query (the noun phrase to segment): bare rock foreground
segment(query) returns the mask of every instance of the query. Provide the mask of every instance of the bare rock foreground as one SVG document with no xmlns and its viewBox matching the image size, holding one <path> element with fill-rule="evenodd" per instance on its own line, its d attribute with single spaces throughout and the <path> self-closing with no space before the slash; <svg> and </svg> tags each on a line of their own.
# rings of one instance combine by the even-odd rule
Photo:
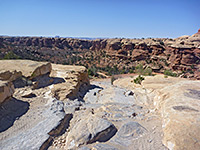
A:
<svg viewBox="0 0 200 150">
<path fill-rule="evenodd" d="M 140 95 L 145 93 L 148 97 L 147 105 L 151 105 L 155 112 L 159 112 L 161 116 L 162 120 L 162 125 L 164 136 L 163 140 L 163 144 L 170 149 L 179 150 L 198 150 L 200 147 L 200 87 L 200 81 L 193 81 L 185 79 L 175 78 L 169 77 L 165 79 L 163 75 L 158 75 L 154 77 L 145 77 L 142 87 L 134 87 L 130 84 L 132 80 L 131 78 L 122 79 L 115 82 L 115 84 L 121 87 L 125 87 L 137 91 L 137 95 L 139 99 L 145 99 Z M 141 89 L 145 89 L 144 93 L 143 93 Z"/>
<path fill-rule="evenodd" d="M 0 63 L 0 150 L 6 150 L 11 149 L 18 150 L 47 149 L 52 150 L 57 149 L 61 150 L 68 149 L 91 150 L 130 150 L 134 149 L 145 150 L 164 150 L 166 149 L 183 150 L 187 149 L 198 150 L 200 146 L 200 120 L 199 116 L 200 106 L 200 81 L 193 81 L 185 79 L 165 77 L 159 75 L 152 77 L 146 77 L 141 86 L 136 85 L 132 82 L 134 78 L 123 78 L 116 80 L 112 86 L 109 79 L 89 81 L 86 68 L 79 66 L 72 66 L 53 64 L 42 62 L 37 62 L 26 60 L 2 60 Z"/>
</svg>

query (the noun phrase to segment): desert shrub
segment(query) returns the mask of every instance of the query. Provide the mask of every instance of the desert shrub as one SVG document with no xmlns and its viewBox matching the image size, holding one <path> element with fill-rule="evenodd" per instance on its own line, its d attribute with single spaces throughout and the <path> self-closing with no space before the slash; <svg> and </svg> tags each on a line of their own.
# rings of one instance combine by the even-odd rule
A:
<svg viewBox="0 0 200 150">
<path fill-rule="evenodd" d="M 89 68 L 88 71 L 88 75 L 91 76 L 97 76 L 97 69 L 93 67 L 91 68 Z"/>
<path fill-rule="evenodd" d="M 131 69 L 130 68 L 129 73 L 134 73 L 133 69 Z"/>
<path fill-rule="evenodd" d="M 177 74 L 172 72 L 171 70 L 165 70 L 164 73 L 164 75 L 175 77 L 177 77 Z"/>
<path fill-rule="evenodd" d="M 112 76 L 113 75 L 121 73 L 120 72 L 120 71 L 116 65 L 115 65 L 112 67 L 111 67 L 107 65 L 105 68 L 102 68 L 100 69 L 107 72 L 107 75 Z"/>
<path fill-rule="evenodd" d="M 140 75 L 135 79 L 134 80 L 135 85 L 136 84 L 140 84 L 140 86 L 142 82 L 145 78 Z"/>
<path fill-rule="evenodd" d="M 162 41 L 159 42 L 161 43 L 159 44 L 164 45 L 164 42 Z"/>
<path fill-rule="evenodd" d="M 191 69 L 195 69 L 194 64 L 192 64 L 191 67 Z"/>
<path fill-rule="evenodd" d="M 148 67 L 147 67 L 144 69 L 142 64 L 138 64 L 140 65 L 137 65 L 135 69 L 136 69 L 136 73 L 138 73 L 140 75 L 146 75 L 144 76 L 150 75 L 151 77 L 152 73 L 152 69 Z"/>
<path fill-rule="evenodd" d="M 142 64 L 138 64 L 135 68 L 137 73 L 139 73 L 141 75 L 144 69 L 143 70 L 143 65 Z"/>
<path fill-rule="evenodd" d="M 189 72 L 190 74 L 194 74 L 194 71 L 190 70 Z"/>
<path fill-rule="evenodd" d="M 145 68 L 142 73 L 142 75 L 147 75 L 151 76 L 152 74 L 152 69 L 150 68 Z"/>
</svg>

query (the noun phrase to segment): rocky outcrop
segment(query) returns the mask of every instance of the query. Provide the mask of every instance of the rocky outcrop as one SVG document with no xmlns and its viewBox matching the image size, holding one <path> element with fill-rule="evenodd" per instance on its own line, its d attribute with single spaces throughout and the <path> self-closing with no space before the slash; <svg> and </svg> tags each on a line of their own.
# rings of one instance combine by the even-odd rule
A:
<svg viewBox="0 0 200 150">
<path fill-rule="evenodd" d="M 0 79 L 0 104 L 4 102 L 4 101 L 12 96 L 14 92 L 14 87 L 12 83 L 12 82 L 1 81 Z"/>
<path fill-rule="evenodd" d="M 52 68 L 50 63 L 46 62 L 39 62 L 28 60 L 1 60 L 0 63 L 0 79 L 3 80 L 10 80 L 12 81 L 22 76 L 23 76 L 30 79 L 36 78 L 36 77 L 44 75 L 48 73 L 50 73 Z"/>
<path fill-rule="evenodd" d="M 120 79 L 114 82 L 114 84 L 122 87 L 126 87 L 133 90 L 135 94 L 136 101 L 141 101 L 148 102 L 143 106 L 147 105 L 152 108 L 152 111 L 159 112 L 162 118 L 162 126 L 164 135 L 163 139 L 163 143 L 171 150 L 178 150 L 189 149 L 198 150 L 200 146 L 200 117 L 199 119 L 200 113 L 200 82 L 198 81 L 193 81 L 185 79 L 176 78 L 170 77 L 166 78 L 161 75 L 157 75 L 153 77 L 145 77 L 145 79 L 142 83 L 142 87 L 136 85 L 130 81 L 134 79 L 128 78 L 124 79 Z M 148 97 L 143 97 L 142 95 L 146 95 Z"/>
<path fill-rule="evenodd" d="M 10 71 L 9 68 L 6 70 L 0 70 L 0 80 L 7 81 L 5 80 L 9 81 L 13 81 L 21 77 L 22 77 L 22 75 L 21 71 L 15 71 L 17 70 Z M 3 69 L 2 67 L 1 69 Z"/>
<path fill-rule="evenodd" d="M 63 135 L 69 127 L 70 121 L 74 115 L 65 111 L 65 103 L 53 97 L 53 89 L 58 92 L 60 99 L 68 97 L 73 103 L 73 98 L 83 96 L 85 91 L 89 85 L 89 81 L 85 67 L 77 66 L 69 66 L 59 65 L 42 62 L 37 62 L 26 60 L 4 60 L 0 62 L 2 65 L 0 69 L 1 73 L 0 76 L 3 81 L 0 80 L 0 149 L 4 150 L 9 149 L 14 149 L 18 150 L 23 149 L 48 149 L 56 137 Z M 14 92 L 14 84 L 18 78 L 25 78 L 33 83 L 27 86 L 19 87 L 21 88 L 16 87 Z M 101 135 L 97 134 L 98 136 L 93 137 L 94 141 L 101 137 Z M 66 93 L 62 98 L 60 92 Z M 7 101 L 4 100 L 12 96 L 14 96 Z M 60 90 L 64 87 L 65 91 Z M 18 81 L 22 83 L 22 80 Z"/>
<path fill-rule="evenodd" d="M 198 150 L 200 146 L 200 133 L 200 124 L 199 119 L 200 109 L 199 105 L 200 95 L 200 89 L 199 82 L 191 81 L 186 81 L 182 80 L 184 81 L 175 81 L 174 84 L 167 85 L 167 86 L 159 90 L 157 88 L 156 93 L 156 95 L 154 101 L 155 107 L 160 111 L 163 118 L 163 126 L 164 136 L 163 143 L 170 149 L 176 150 L 183 149 L 191 149 Z M 148 84 L 148 81 L 143 85 Z"/>
<path fill-rule="evenodd" d="M 53 92 L 52 92 L 55 97 L 61 100 L 67 99 L 68 98 L 73 99 L 78 98 L 82 99 L 90 84 L 86 68 L 82 66 L 67 66 L 55 64 L 53 64 L 53 70 L 51 74 L 51 76 L 55 76 L 55 77 L 64 79 L 64 82 L 54 85 Z"/>
</svg>

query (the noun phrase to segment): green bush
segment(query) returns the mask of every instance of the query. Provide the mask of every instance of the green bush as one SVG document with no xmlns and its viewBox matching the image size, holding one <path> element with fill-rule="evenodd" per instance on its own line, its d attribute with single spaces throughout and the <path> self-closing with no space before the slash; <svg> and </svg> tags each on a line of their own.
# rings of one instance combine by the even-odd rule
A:
<svg viewBox="0 0 200 150">
<path fill-rule="evenodd" d="M 136 73 L 138 73 L 140 75 L 144 75 L 145 76 L 150 75 L 151 77 L 152 73 L 152 69 L 148 67 L 147 67 L 144 69 L 142 64 L 138 64 L 140 65 L 137 65 L 135 69 L 136 69 Z"/>
<path fill-rule="evenodd" d="M 166 75 L 164 75 L 164 78 L 168 78 L 168 76 Z"/>
<path fill-rule="evenodd" d="M 131 69 L 130 68 L 129 73 L 134 73 L 133 69 Z"/>
<path fill-rule="evenodd" d="M 143 70 L 143 65 L 142 64 L 138 64 L 135 68 L 137 73 L 139 73 L 141 75 L 144 69 Z"/>
<path fill-rule="evenodd" d="M 177 77 L 177 74 L 172 72 L 171 70 L 165 70 L 164 73 L 164 75 L 175 77 Z"/>
<path fill-rule="evenodd" d="M 88 71 L 88 75 L 91 76 L 97 76 L 97 69 L 93 67 L 91 68 L 89 68 Z"/>
<path fill-rule="evenodd" d="M 135 79 L 134 80 L 135 85 L 136 84 L 140 84 L 140 86 L 142 82 L 145 78 L 140 75 Z"/>
<path fill-rule="evenodd" d="M 150 68 L 145 68 L 142 73 L 142 75 L 147 75 L 151 76 L 152 74 L 152 69 Z"/>
</svg>

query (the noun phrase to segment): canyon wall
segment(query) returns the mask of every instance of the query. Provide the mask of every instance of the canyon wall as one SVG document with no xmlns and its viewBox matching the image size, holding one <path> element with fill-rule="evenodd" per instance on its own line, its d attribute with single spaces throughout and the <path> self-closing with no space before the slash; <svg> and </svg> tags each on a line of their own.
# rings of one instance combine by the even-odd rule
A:
<svg viewBox="0 0 200 150">
<path fill-rule="evenodd" d="M 17 59 L 30 59 L 40 61 L 47 61 L 55 63 L 64 64 L 70 64 L 83 65 L 87 67 L 94 67 L 104 71 L 108 72 L 108 68 L 114 67 L 120 70 L 123 70 L 122 73 L 126 73 L 133 69 L 137 64 L 141 63 L 145 67 L 150 67 L 155 72 L 163 72 L 166 70 L 171 70 L 184 77 L 200 79 L 200 70 L 199 72 L 200 64 L 200 34 L 199 32 L 191 36 L 183 36 L 175 39 L 163 38 L 132 39 L 99 39 L 89 40 L 70 38 L 25 37 L 6 37 L 4 36 L 0 37 L 0 59 L 8 59 L 12 58 Z"/>
</svg>

